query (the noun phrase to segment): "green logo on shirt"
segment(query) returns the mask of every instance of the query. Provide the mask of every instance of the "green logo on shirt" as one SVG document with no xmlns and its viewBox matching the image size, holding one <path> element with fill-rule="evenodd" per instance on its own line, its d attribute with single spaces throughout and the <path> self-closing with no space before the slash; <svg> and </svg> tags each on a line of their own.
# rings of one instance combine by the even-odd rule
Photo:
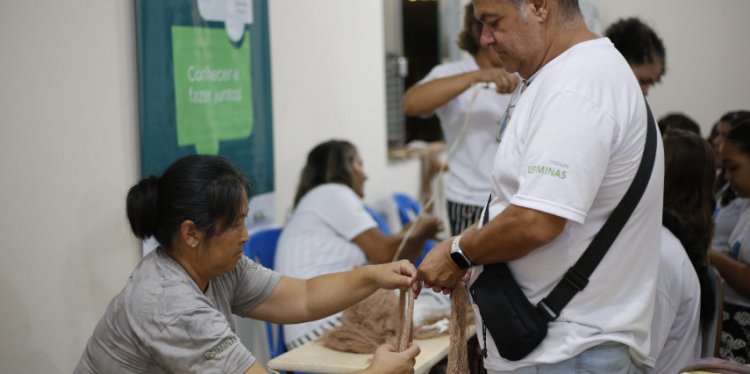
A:
<svg viewBox="0 0 750 374">
<path fill-rule="evenodd" d="M 236 343 L 237 343 L 238 338 L 234 335 L 231 336 L 224 339 L 210 350 L 206 351 L 203 355 L 206 359 L 214 359 L 215 357 L 223 352 Z"/>
<path fill-rule="evenodd" d="M 537 165 L 533 165 L 528 167 L 528 174 L 538 174 L 551 176 L 560 178 L 561 179 L 566 179 L 567 175 L 567 171 L 547 166 Z"/>
</svg>

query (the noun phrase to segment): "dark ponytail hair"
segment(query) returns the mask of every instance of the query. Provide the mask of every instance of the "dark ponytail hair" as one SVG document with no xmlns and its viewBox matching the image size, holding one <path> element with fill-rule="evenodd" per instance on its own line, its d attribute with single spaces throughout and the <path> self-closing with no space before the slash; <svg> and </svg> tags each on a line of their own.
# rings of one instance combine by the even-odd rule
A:
<svg viewBox="0 0 750 374">
<path fill-rule="evenodd" d="M 126 204 L 127 213 L 131 228 L 136 237 L 143 239 L 153 235 L 156 231 L 158 219 L 159 176 L 152 175 L 138 182 L 135 186 L 131 187 L 127 195 Z"/>
<path fill-rule="evenodd" d="M 193 155 L 179 159 L 170 166 L 161 177 L 150 176 L 142 180 L 129 190 L 126 202 L 127 213 L 131 228 L 136 237 L 143 239 L 152 236 L 163 246 L 169 248 L 182 222 L 189 220 L 193 221 L 198 229 L 204 231 L 206 240 L 211 239 L 215 234 L 225 231 L 241 214 L 243 195 L 249 198 L 251 194 L 250 181 L 226 159 L 218 156 Z"/>
<path fill-rule="evenodd" d="M 714 319 L 714 298 L 713 281 L 708 271 L 707 255 L 714 229 L 712 216 L 715 206 L 713 191 L 715 172 L 714 154 L 710 144 L 696 133 L 677 129 L 668 129 L 663 136 L 665 167 L 665 174 L 663 202 L 663 225 L 678 238 L 686 252 L 696 272 L 701 290 L 701 308 L 700 321 L 705 325 Z"/>
<path fill-rule="evenodd" d="M 327 183 L 338 183 L 343 184 L 351 188 L 353 187 L 353 173 L 352 164 L 357 154 L 357 150 L 351 143 L 341 140 L 331 140 L 320 144 L 311 150 L 307 157 L 307 161 L 302 171 L 294 202 L 295 208 L 300 200 L 311 190 L 319 185 Z"/>
</svg>

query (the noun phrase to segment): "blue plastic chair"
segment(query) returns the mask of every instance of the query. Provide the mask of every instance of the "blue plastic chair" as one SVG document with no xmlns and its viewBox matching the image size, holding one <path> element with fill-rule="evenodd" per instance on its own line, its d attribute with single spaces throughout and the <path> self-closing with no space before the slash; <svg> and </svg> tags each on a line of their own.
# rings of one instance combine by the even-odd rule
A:
<svg viewBox="0 0 750 374">
<path fill-rule="evenodd" d="M 382 233 L 386 235 L 390 235 L 391 233 L 390 227 L 389 227 L 385 218 L 379 213 L 371 207 L 365 206 L 365 209 L 376 222 L 378 226 Z"/>
<path fill-rule="evenodd" d="M 365 209 L 372 217 L 377 223 L 379 228 L 383 234 L 387 235 L 391 234 L 390 228 L 387 223 L 384 217 L 379 213 L 373 209 L 366 206 Z M 429 251 L 435 244 L 433 240 L 429 240 L 425 242 L 425 246 L 420 254 L 419 258 L 417 260 L 416 265 L 418 266 Z"/>
<path fill-rule="evenodd" d="M 405 225 L 412 221 L 412 217 L 418 216 L 421 211 L 421 204 L 417 200 L 406 194 L 402 193 L 394 193 L 393 198 L 396 203 L 399 217 L 402 225 Z"/>
<path fill-rule="evenodd" d="M 267 229 L 263 229 L 251 235 L 249 240 L 244 245 L 244 252 L 247 257 L 267 268 L 273 269 L 277 245 L 281 232 L 282 228 L 271 228 Z M 266 321 L 266 330 L 271 358 L 275 357 L 286 352 L 283 333 L 283 326 L 274 324 Z"/>
<path fill-rule="evenodd" d="M 421 205 L 417 200 L 406 194 L 402 193 L 393 193 L 393 198 L 396 203 L 399 217 L 402 225 L 406 225 L 412 221 L 412 217 L 418 216 L 421 211 Z M 428 239 L 425 244 L 415 264 L 418 267 L 428 252 L 434 247 L 436 243 L 434 240 Z"/>
</svg>

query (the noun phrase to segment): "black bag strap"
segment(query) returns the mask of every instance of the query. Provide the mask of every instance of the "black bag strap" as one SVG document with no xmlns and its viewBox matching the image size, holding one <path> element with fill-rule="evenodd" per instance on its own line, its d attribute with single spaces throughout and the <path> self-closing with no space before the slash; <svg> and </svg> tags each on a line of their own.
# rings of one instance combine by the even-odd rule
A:
<svg viewBox="0 0 750 374">
<path fill-rule="evenodd" d="M 637 206 L 648 184 L 655 161 L 657 145 L 656 125 L 647 101 L 646 106 L 648 118 L 646 143 L 641 161 L 633 182 L 628 189 L 625 194 L 603 226 L 578 260 L 565 274 L 549 295 L 537 304 L 537 309 L 551 321 L 556 319 L 562 310 L 578 292 L 585 288 L 591 275 L 601 261 Z"/>
</svg>

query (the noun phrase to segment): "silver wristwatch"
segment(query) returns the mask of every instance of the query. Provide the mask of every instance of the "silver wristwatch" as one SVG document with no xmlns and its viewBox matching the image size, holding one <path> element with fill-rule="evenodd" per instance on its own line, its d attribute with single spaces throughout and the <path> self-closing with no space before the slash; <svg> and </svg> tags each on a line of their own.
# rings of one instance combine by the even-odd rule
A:
<svg viewBox="0 0 750 374">
<path fill-rule="evenodd" d="M 473 265 L 460 248 L 459 243 L 461 236 L 459 235 L 454 238 L 451 245 L 450 257 L 457 266 L 462 269 L 469 269 Z"/>
</svg>

